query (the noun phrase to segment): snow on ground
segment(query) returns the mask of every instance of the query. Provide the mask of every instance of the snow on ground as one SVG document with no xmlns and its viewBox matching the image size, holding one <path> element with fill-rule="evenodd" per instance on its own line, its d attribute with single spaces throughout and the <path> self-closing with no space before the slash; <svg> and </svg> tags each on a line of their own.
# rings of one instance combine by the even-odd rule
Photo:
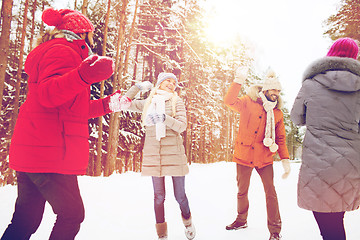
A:
<svg viewBox="0 0 360 240">
<path fill-rule="evenodd" d="M 151 177 L 141 177 L 140 173 L 129 172 L 121 175 L 117 174 L 106 178 L 83 176 L 79 177 L 79 183 L 86 211 L 86 216 L 76 240 L 104 239 L 109 240 L 117 239 L 130 240 L 156 240 L 155 223 L 153 208 L 153 194 Z M 191 164 L 190 173 L 186 178 L 186 189 L 197 233 L 196 240 L 215 240 L 220 239 L 233 240 L 237 239 L 251 240 L 268 239 L 269 235 L 266 223 L 266 215 L 265 196 L 260 178 L 257 173 L 253 171 L 249 192 L 250 206 L 248 220 L 248 228 L 235 231 L 226 231 L 224 227 L 236 218 L 236 172 L 234 163 L 221 162 L 212 164 Z M 296 199 L 297 179 L 300 163 L 291 163 L 292 172 L 286 181 L 281 178 L 283 171 L 281 163 L 276 162 L 274 166 L 275 172 L 275 183 L 278 195 L 283 227 L 282 234 L 284 240 L 321 240 L 318 228 L 311 212 L 298 208 Z M 171 178 L 167 178 L 166 182 L 167 196 L 165 208 L 170 240 L 185 240 L 179 209 L 173 194 Z M 12 186 L 0 187 L 0 236 L 8 225 L 12 215 L 16 196 L 16 187 Z M 55 218 L 50 206 L 46 206 L 43 220 L 37 232 L 32 236 L 31 240 L 45 240 L 49 237 Z M 360 219 L 359 210 L 352 212 L 347 212 L 345 216 L 345 224 L 348 240 L 360 239 L 360 230 L 358 226 Z"/>
</svg>

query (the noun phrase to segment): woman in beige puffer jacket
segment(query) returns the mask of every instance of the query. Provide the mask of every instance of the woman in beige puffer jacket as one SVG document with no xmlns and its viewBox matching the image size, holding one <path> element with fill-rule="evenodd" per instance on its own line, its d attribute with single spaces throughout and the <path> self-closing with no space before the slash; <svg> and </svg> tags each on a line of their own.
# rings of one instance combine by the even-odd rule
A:
<svg viewBox="0 0 360 240">
<path fill-rule="evenodd" d="M 183 222 L 185 226 L 185 233 L 188 239 L 193 239 L 195 236 L 195 229 L 193 225 L 188 200 L 185 191 L 185 176 L 189 171 L 182 138 L 181 133 L 186 130 L 187 122 L 185 105 L 175 91 L 178 85 L 178 81 L 175 75 L 171 73 L 160 73 L 155 88 L 153 88 L 148 98 L 144 100 L 133 100 L 129 110 L 142 112 L 142 120 L 146 132 L 143 153 L 142 176 L 152 176 L 154 191 L 154 206 L 156 221 L 156 229 L 160 240 L 167 240 L 167 224 L 165 220 L 164 208 L 165 194 L 165 176 L 171 176 L 173 181 L 174 191 L 175 197 L 180 206 Z M 140 90 L 148 90 L 153 85 L 149 82 L 141 82 L 130 88 L 126 96 L 133 99 Z"/>
</svg>

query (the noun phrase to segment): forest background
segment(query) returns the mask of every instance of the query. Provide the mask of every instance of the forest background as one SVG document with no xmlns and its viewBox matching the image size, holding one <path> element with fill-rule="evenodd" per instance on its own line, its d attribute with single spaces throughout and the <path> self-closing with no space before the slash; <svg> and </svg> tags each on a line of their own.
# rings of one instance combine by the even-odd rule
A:
<svg viewBox="0 0 360 240">
<path fill-rule="evenodd" d="M 218 44 L 210 38 L 207 31 L 212 23 L 205 19 L 209 14 L 204 0 L 105 0 L 87 1 L 76 0 L 67 2 L 67 7 L 80 11 L 90 19 L 95 27 L 95 42 L 94 53 L 114 58 L 116 66 L 115 74 L 109 79 L 91 86 L 91 98 L 96 99 L 108 95 L 119 89 L 124 92 L 137 82 L 147 80 L 155 83 L 157 75 L 163 71 L 172 72 L 179 77 L 180 84 L 179 95 L 184 99 L 187 110 L 188 128 L 183 134 L 185 148 L 189 163 L 211 163 L 221 161 L 231 161 L 234 141 L 238 127 L 239 115 L 229 110 L 223 103 L 223 97 L 234 77 L 235 69 L 240 65 L 248 65 L 251 70 L 246 86 L 260 82 L 269 66 L 259 66 L 254 55 L 254 45 L 241 34 L 234 35 L 226 44 Z M 31 50 L 38 35 L 44 32 L 46 27 L 41 20 L 41 14 L 44 8 L 57 6 L 54 1 L 42 0 L 3 0 L 1 5 L 0 72 L 0 185 L 15 184 L 15 173 L 8 166 L 8 153 L 13 130 L 21 104 L 26 100 L 27 88 L 27 75 L 22 68 L 27 55 Z M 94 176 L 109 176 L 114 173 L 122 173 L 128 171 L 141 172 L 142 153 L 144 130 L 140 123 L 140 114 L 126 111 L 89 120 L 90 144 L 90 154 L 87 175 Z M 360 39 L 359 29 L 360 0 L 339 0 L 336 13 L 324 20 L 324 36 L 332 40 L 346 36 Z M 288 106 L 284 111 L 287 136 L 287 143 L 292 160 L 300 157 L 303 130 L 293 125 L 289 118 Z M 148 93 L 142 93 L 138 98 L 145 98 Z"/>
</svg>

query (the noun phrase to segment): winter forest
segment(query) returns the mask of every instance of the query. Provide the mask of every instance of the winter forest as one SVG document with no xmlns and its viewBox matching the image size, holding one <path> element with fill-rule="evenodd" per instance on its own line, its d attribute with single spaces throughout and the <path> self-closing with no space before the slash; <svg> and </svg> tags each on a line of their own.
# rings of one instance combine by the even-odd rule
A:
<svg viewBox="0 0 360 240">
<path fill-rule="evenodd" d="M 96 0 L 92 1 L 69 0 L 68 7 L 80 11 L 90 19 L 95 27 L 93 52 L 99 55 L 105 55 L 113 58 L 116 64 L 115 74 L 109 79 L 101 83 L 92 85 L 92 98 L 97 99 L 110 94 L 120 89 L 124 93 L 137 82 L 147 80 L 154 83 L 158 74 L 163 71 L 172 72 L 178 77 L 181 86 L 178 93 L 184 99 L 187 111 L 188 125 L 187 129 L 183 134 L 185 148 L 189 163 L 212 163 L 222 161 L 231 161 L 233 147 L 237 129 L 238 115 L 224 106 L 223 97 L 234 77 L 236 66 L 245 65 L 252 67 L 254 59 L 249 53 L 247 45 L 239 35 L 230 45 L 220 47 L 209 41 L 203 30 L 207 23 L 204 19 L 203 0 Z M 1 8 L 0 71 L 0 185 L 15 184 L 15 174 L 8 166 L 8 154 L 12 133 L 20 107 L 27 97 L 27 76 L 23 69 L 24 62 L 39 34 L 43 33 L 46 27 L 41 20 L 41 13 L 48 7 L 53 7 L 54 2 L 47 0 L 3 0 Z M 109 176 L 115 173 L 123 173 L 128 171 L 141 172 L 142 152 L 144 131 L 140 123 L 140 114 L 124 111 L 89 120 L 90 143 L 90 155 L 87 176 Z M 360 0 L 340 0 L 338 12 L 324 20 L 324 36 L 333 39 L 346 36 L 360 40 L 359 29 Z M 298 158 L 303 136 L 301 129 L 294 126 L 289 118 L 289 109 L 284 109 L 288 148 L 292 159 Z M 262 71 L 250 71 L 248 85 L 259 82 L 267 68 Z M 145 98 L 147 93 L 143 93 L 140 97 Z"/>
</svg>

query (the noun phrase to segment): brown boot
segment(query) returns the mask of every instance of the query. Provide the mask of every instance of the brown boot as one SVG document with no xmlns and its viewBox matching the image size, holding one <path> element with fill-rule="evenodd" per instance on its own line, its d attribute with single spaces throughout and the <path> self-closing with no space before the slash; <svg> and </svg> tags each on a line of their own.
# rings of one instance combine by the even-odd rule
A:
<svg viewBox="0 0 360 240">
<path fill-rule="evenodd" d="M 161 223 L 157 223 L 156 225 L 156 229 L 159 239 L 160 240 L 167 240 L 168 238 L 167 239 L 168 234 L 167 229 L 167 223 L 165 222 Z"/>
</svg>

